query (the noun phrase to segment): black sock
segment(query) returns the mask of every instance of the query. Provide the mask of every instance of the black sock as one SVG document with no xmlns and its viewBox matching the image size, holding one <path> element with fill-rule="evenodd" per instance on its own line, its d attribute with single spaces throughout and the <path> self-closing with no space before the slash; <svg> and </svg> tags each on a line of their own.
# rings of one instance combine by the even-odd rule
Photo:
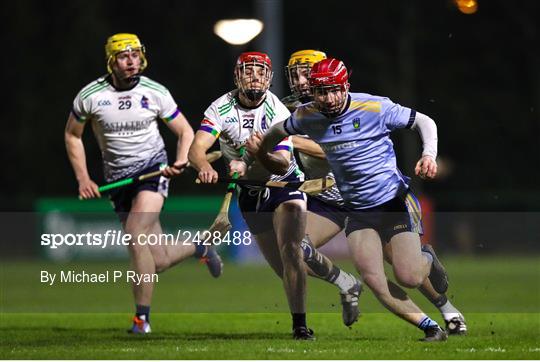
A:
<svg viewBox="0 0 540 362">
<path fill-rule="evenodd" d="M 299 327 L 307 327 L 306 324 L 306 314 L 304 313 L 292 313 L 293 325 L 293 329 L 295 329 Z"/>
<path fill-rule="evenodd" d="M 150 312 L 150 306 L 140 305 L 137 304 L 136 307 L 136 316 L 139 318 L 141 318 L 141 316 L 144 316 L 144 320 L 149 323 L 150 322 L 149 318 Z"/>
<path fill-rule="evenodd" d="M 439 308 L 446 304 L 448 300 L 445 294 L 441 294 L 439 297 L 433 300 L 432 301 L 434 305 L 438 308 Z"/>
</svg>

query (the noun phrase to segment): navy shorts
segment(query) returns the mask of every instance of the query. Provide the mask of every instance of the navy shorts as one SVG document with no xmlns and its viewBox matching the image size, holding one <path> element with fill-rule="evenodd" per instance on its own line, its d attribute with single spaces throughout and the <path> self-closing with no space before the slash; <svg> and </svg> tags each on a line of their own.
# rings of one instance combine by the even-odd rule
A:
<svg viewBox="0 0 540 362">
<path fill-rule="evenodd" d="M 340 229 L 344 229 L 346 225 L 346 221 L 348 213 L 347 210 L 342 209 L 338 207 L 327 203 L 315 197 L 308 195 L 307 198 L 307 210 L 313 213 L 328 219 L 340 227 Z"/>
<path fill-rule="evenodd" d="M 402 232 L 414 232 L 423 235 L 423 230 L 420 203 L 411 191 L 407 191 L 405 194 L 394 198 L 380 205 L 370 208 L 350 211 L 348 220 L 345 232 L 347 236 L 351 233 L 355 231 L 369 228 L 374 229 L 378 232 L 383 242 L 389 242 L 393 236 Z"/>
<path fill-rule="evenodd" d="M 151 191 L 159 193 L 165 198 L 168 196 L 169 178 L 161 176 L 157 176 L 126 186 L 111 190 L 109 197 L 112 203 L 114 210 L 118 215 L 122 222 L 126 220 L 132 206 L 132 201 L 140 191 Z M 155 164 L 155 165 L 142 170 L 129 177 L 135 177 L 152 172 L 157 171 L 166 166 L 165 164 Z"/>
<path fill-rule="evenodd" d="M 306 200 L 306 196 L 303 192 L 282 188 L 251 189 L 243 186 L 239 186 L 238 201 L 241 212 L 244 219 L 250 230 L 254 234 L 259 234 L 273 229 L 273 212 L 284 202 L 291 200 Z"/>
</svg>

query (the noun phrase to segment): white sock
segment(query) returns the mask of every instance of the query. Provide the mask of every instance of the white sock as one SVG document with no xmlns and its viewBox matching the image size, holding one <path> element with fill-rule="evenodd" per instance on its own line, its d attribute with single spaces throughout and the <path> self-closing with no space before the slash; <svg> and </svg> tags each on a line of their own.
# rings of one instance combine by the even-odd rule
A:
<svg viewBox="0 0 540 362">
<path fill-rule="evenodd" d="M 438 308 L 441 313 L 442 313 L 444 320 L 448 321 L 455 317 L 457 317 L 461 316 L 461 313 L 449 302 L 451 301 L 447 301 L 444 305 Z"/>
<path fill-rule="evenodd" d="M 356 282 L 356 279 L 351 275 L 341 270 L 336 280 L 332 283 L 339 287 L 342 292 L 346 292 L 354 286 Z"/>
</svg>

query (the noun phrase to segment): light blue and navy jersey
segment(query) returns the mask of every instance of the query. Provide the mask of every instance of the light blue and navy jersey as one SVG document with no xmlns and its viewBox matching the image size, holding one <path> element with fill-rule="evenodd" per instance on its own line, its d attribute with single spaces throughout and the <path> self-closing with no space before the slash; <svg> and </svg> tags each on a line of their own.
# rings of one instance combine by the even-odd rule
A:
<svg viewBox="0 0 540 362">
<path fill-rule="evenodd" d="M 354 209 L 366 209 L 382 204 L 401 194 L 408 188 L 409 178 L 402 175 L 397 167 L 395 154 L 389 134 L 395 129 L 412 127 L 415 117 L 415 110 L 394 103 L 388 98 L 361 93 L 350 93 L 345 110 L 336 118 L 329 118 L 317 110 L 314 104 L 310 103 L 300 106 L 284 124 L 285 130 L 290 134 L 305 134 L 320 145 L 326 154 L 330 166 L 335 176 L 338 187 L 345 201 L 345 206 Z"/>
</svg>

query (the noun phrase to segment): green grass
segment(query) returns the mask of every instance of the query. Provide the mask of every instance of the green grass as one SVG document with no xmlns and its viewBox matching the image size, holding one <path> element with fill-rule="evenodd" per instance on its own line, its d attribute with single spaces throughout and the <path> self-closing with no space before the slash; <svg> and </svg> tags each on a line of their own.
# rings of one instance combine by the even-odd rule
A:
<svg viewBox="0 0 540 362">
<path fill-rule="evenodd" d="M 316 332 L 317 340 L 313 342 L 298 342 L 290 339 L 290 320 L 281 283 L 266 266 L 240 266 L 228 263 L 222 278 L 215 280 L 208 276 L 203 267 L 192 262 L 180 265 L 161 275 L 153 301 L 152 325 L 154 332 L 148 336 L 131 336 L 124 332 L 129 327 L 132 308 L 130 289 L 127 283 L 89 284 L 45 286 L 39 282 L 39 270 L 84 270 L 94 272 L 127 268 L 123 263 L 91 263 L 55 264 L 48 262 L 1 262 L 0 359 L 322 359 L 540 359 L 540 265 L 538 257 L 474 258 L 443 258 L 452 279 L 449 295 L 467 317 L 470 333 L 463 337 L 451 337 L 447 343 L 428 344 L 417 342 L 423 333 L 384 310 L 367 290 L 361 297 L 362 318 L 350 330 L 341 324 L 339 297 L 334 287 L 318 280 L 309 279 L 308 323 Z M 414 290 L 410 296 L 434 318 L 442 322 L 440 314 Z M 348 263 L 341 263 L 347 270 L 353 270 Z"/>
</svg>

